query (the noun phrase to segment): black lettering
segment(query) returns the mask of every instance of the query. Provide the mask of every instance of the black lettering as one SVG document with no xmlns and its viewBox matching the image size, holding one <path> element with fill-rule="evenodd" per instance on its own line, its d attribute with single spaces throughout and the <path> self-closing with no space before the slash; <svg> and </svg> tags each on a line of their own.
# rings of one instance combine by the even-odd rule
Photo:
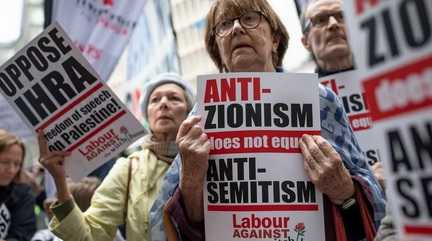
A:
<svg viewBox="0 0 432 241">
<path fill-rule="evenodd" d="M 1 72 L 0 75 L 0 87 L 5 95 L 9 96 L 10 97 L 14 97 L 12 96 L 16 95 L 17 91 L 16 87 L 14 85 L 5 73 Z"/>
<path fill-rule="evenodd" d="M 229 199 L 227 198 L 228 190 L 228 183 L 226 182 L 220 182 L 219 185 L 219 193 L 220 203 L 229 203 Z"/>
<path fill-rule="evenodd" d="M 237 180 L 245 180 L 245 175 L 244 171 L 245 167 L 245 164 L 248 160 L 248 158 L 234 158 L 233 161 L 237 166 Z"/>
<path fill-rule="evenodd" d="M 84 83 L 88 82 L 88 85 L 91 85 L 98 79 L 94 76 L 83 66 L 75 59 L 72 56 L 62 63 L 62 65 L 69 78 L 74 85 L 77 92 L 80 93 L 84 90 L 86 89 Z"/>
<path fill-rule="evenodd" d="M 230 182 L 230 195 L 231 203 L 247 203 L 249 202 L 248 193 L 248 182 Z"/>
<path fill-rule="evenodd" d="M 45 37 L 41 37 L 43 38 L 40 38 L 37 44 L 38 44 L 38 46 L 43 52 L 48 53 L 49 53 L 46 57 L 47 59 L 53 63 L 57 62 L 60 58 L 61 57 L 61 53 L 54 47 L 49 45 L 50 41 L 49 38 Z"/>
<path fill-rule="evenodd" d="M 387 143 L 389 143 L 391 155 L 391 161 L 392 171 L 396 173 L 404 167 L 407 171 L 411 171 L 413 168 L 409 160 L 409 158 L 405 148 L 405 143 L 404 145 L 403 140 L 398 131 L 399 130 L 393 130 L 388 132 L 387 133 Z"/>
<path fill-rule="evenodd" d="M 5 68 L 6 73 L 7 73 L 13 82 L 14 82 L 18 89 L 22 89 L 24 87 L 19 78 L 21 75 L 21 73 L 17 66 L 15 64 L 11 64 Z"/>
<path fill-rule="evenodd" d="M 409 129 L 414 143 L 414 146 L 419 164 L 419 168 L 421 169 L 425 169 L 425 162 L 430 162 L 428 163 L 432 165 L 432 131 L 431 124 L 427 122 L 426 127 L 426 131 L 420 131 L 426 135 L 423 139 L 420 133 L 415 126 L 411 126 Z"/>
<path fill-rule="evenodd" d="M 217 108 L 218 108 L 217 112 L 218 118 L 218 127 L 220 128 L 224 128 L 225 126 L 225 118 L 224 105 L 218 105 Z"/>
<path fill-rule="evenodd" d="M 42 120 L 43 119 L 47 117 L 47 116 L 56 111 L 56 107 L 54 103 L 48 96 L 46 93 L 38 83 L 37 83 L 30 89 L 28 89 L 25 93 L 24 91 L 24 96 Z M 42 108 L 45 107 L 46 109 Z"/>
<path fill-rule="evenodd" d="M 282 195 L 282 200 L 287 203 L 295 202 L 296 198 L 296 194 L 295 193 L 291 188 L 295 187 L 295 186 L 294 182 L 290 181 L 283 181 L 281 187 L 282 185 L 282 191 L 286 193 Z"/>
<path fill-rule="evenodd" d="M 42 54 L 39 49 L 33 46 L 31 46 L 27 49 L 26 53 L 28 57 L 34 66 L 41 72 L 46 71 L 49 65 L 48 66 L 48 61 L 46 60 Z"/>
<path fill-rule="evenodd" d="M 44 77 L 43 77 L 41 81 L 42 81 L 51 94 L 56 100 L 59 105 L 63 105 L 65 104 L 71 99 L 76 96 L 76 94 L 72 87 L 68 84 L 65 81 L 63 77 L 60 73 L 56 71 L 52 71 Z M 66 94 L 68 98 L 65 97 Z"/>
<path fill-rule="evenodd" d="M 35 116 L 33 112 L 24 101 L 21 97 L 19 97 L 14 101 L 16 105 L 20 110 L 26 117 L 29 122 L 34 126 L 35 126 L 39 123 L 39 119 Z"/>
<path fill-rule="evenodd" d="M 312 182 L 297 181 L 297 198 L 299 203 L 305 202 L 306 203 L 312 202 L 315 203 L 316 201 L 315 187 Z"/>
<path fill-rule="evenodd" d="M 363 106 L 362 96 L 359 94 L 354 94 L 350 96 L 350 102 L 352 103 L 351 107 L 353 111 L 360 111 L 364 110 L 364 104 Z"/>
<path fill-rule="evenodd" d="M 66 44 L 66 45 L 64 44 L 65 40 L 62 36 L 59 36 L 57 35 L 58 31 L 56 28 L 53 28 L 48 34 L 56 45 L 58 49 L 62 52 L 63 55 L 67 54 L 72 48 L 70 45 Z"/>
<path fill-rule="evenodd" d="M 216 190 L 218 186 L 217 183 L 212 182 L 208 182 L 210 183 L 207 183 L 208 200 L 209 203 L 217 203 L 218 201 L 218 195 Z"/>
<path fill-rule="evenodd" d="M 256 103 L 255 108 L 253 104 L 248 103 L 245 105 L 246 125 L 248 127 L 252 127 L 252 121 L 254 124 L 254 126 L 258 126 L 259 127 L 262 125 L 262 121 L 261 104 L 257 104 Z"/>
<path fill-rule="evenodd" d="M 405 216 L 412 218 L 418 218 L 420 215 L 420 211 L 417 202 L 411 196 L 409 193 L 410 190 L 413 190 L 413 183 L 408 179 L 402 178 L 396 181 L 397 190 L 399 194 L 406 202 L 403 204 L 401 204 L 402 212 Z"/>
<path fill-rule="evenodd" d="M 428 217 L 431 218 L 432 216 L 432 177 L 425 177 L 421 178 L 422 193 L 424 194 L 424 200 L 426 201 L 426 205 L 428 213 Z"/>
<path fill-rule="evenodd" d="M 219 165 L 220 181 L 228 181 L 233 180 L 233 173 L 232 160 L 233 159 L 229 158 L 225 161 L 224 159 L 219 159 Z"/>
<path fill-rule="evenodd" d="M 269 194 L 268 196 L 269 190 L 269 186 L 273 183 L 270 181 L 260 181 L 259 180 L 258 185 L 261 186 L 262 202 L 264 203 L 268 203 L 269 201 Z"/>
<path fill-rule="evenodd" d="M 30 72 L 31 64 L 29 60 L 27 59 L 25 55 L 23 55 L 16 58 L 15 62 L 24 74 L 29 81 L 31 81 L 34 79 L 32 74 Z"/>
<path fill-rule="evenodd" d="M 207 113 L 207 115 L 204 127 L 206 129 L 214 129 L 218 127 L 213 122 L 215 116 L 216 110 L 216 106 L 205 106 L 204 109 Z"/>
<path fill-rule="evenodd" d="M 288 111 L 288 105 L 281 103 L 276 103 L 274 106 L 274 114 L 280 118 L 274 118 L 274 124 L 278 127 L 287 127 L 289 124 L 289 118 L 287 114 L 283 111 Z"/>
<path fill-rule="evenodd" d="M 302 104 L 304 105 L 298 104 L 292 104 L 291 107 L 291 117 L 292 127 L 312 127 L 313 120 L 312 109 L 312 104 Z"/>
<path fill-rule="evenodd" d="M 429 42 L 431 35 L 431 24 L 428 17 L 431 15 L 427 13 L 428 8 L 423 1 L 419 0 L 406 0 L 401 3 L 399 10 L 399 12 L 402 22 L 402 26 L 404 33 L 405 38 L 409 46 L 416 48 L 420 47 Z M 410 16 L 418 18 L 421 30 L 421 36 L 415 35 L 414 31 L 418 25 L 416 21 L 415 27 L 411 21 L 411 20 Z M 408 12 L 411 9 L 416 12 L 410 14 Z"/>
<path fill-rule="evenodd" d="M 399 56 L 400 52 L 399 51 L 399 47 L 396 41 L 397 40 L 391 18 L 389 9 L 384 9 L 382 13 L 383 21 L 384 28 L 386 32 L 385 36 L 387 40 L 388 45 L 390 48 L 390 52 L 392 57 L 396 57 Z"/>
<path fill-rule="evenodd" d="M 375 17 L 371 16 L 373 17 L 367 19 L 361 23 L 360 27 L 362 28 L 360 29 L 366 29 L 368 32 L 367 48 L 368 54 L 368 67 L 372 67 L 376 65 L 385 61 L 385 57 L 383 53 L 378 53 L 377 42 L 378 44 L 377 37 L 377 32 L 376 21 Z"/>
<path fill-rule="evenodd" d="M 241 126 L 243 122 L 243 109 L 241 105 L 239 104 L 229 104 L 227 108 L 227 124 L 229 127 L 236 128 Z"/>
</svg>

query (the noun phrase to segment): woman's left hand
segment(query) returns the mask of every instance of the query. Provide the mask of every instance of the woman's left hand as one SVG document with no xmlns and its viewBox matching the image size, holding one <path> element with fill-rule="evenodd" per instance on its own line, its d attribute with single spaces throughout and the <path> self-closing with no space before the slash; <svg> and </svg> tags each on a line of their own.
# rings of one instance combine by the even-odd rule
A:
<svg viewBox="0 0 432 241">
<path fill-rule="evenodd" d="M 318 135 L 314 136 L 308 135 L 303 135 L 299 143 L 304 159 L 304 164 L 305 170 L 310 179 L 318 189 L 328 196 L 332 202 L 338 205 L 342 204 L 347 199 L 354 195 L 354 185 L 349 172 L 345 167 L 340 156 L 332 146 L 322 137 Z"/>
</svg>

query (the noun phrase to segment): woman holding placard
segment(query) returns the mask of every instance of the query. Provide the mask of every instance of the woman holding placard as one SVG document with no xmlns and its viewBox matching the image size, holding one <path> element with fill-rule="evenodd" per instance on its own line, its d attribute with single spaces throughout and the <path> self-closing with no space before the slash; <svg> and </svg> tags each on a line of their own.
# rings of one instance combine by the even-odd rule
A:
<svg viewBox="0 0 432 241">
<path fill-rule="evenodd" d="M 162 183 L 162 178 L 178 151 L 174 141 L 176 137 L 179 126 L 186 117 L 192 106 L 194 97 L 189 85 L 177 74 L 167 73 L 158 76 L 146 86 L 142 101 L 142 111 L 149 124 L 151 134 L 147 135 L 141 145 L 142 150 L 134 152 L 127 158 L 122 158 L 118 160 L 102 183 L 95 192 L 89 209 L 83 213 L 77 207 L 71 196 L 69 189 L 66 184 L 66 176 L 63 165 L 64 159 L 68 154 L 64 152 L 49 152 L 43 134 L 39 133 L 39 141 L 41 156 L 40 161 L 53 176 L 57 187 L 57 194 L 58 202 L 51 207 L 55 217 L 51 220 L 50 227 L 55 234 L 65 241 L 89 240 L 96 241 L 114 240 L 118 225 L 126 224 L 126 238 L 130 241 L 150 240 L 148 224 L 149 220 L 148 213 Z"/>
<path fill-rule="evenodd" d="M 349 125 L 341 104 L 332 91 L 320 85 L 320 106 L 322 123 L 330 123 L 331 126 L 322 126 L 321 135 L 303 135 L 300 141 L 300 146 L 304 159 L 305 171 L 317 188 L 324 193 L 334 213 L 327 222 L 334 227 L 333 236 L 342 237 L 357 241 L 366 237 L 369 241 L 384 214 L 384 200 L 382 190 L 369 170 L 364 156 Z M 207 23 L 205 35 L 205 41 L 207 52 L 221 73 L 226 72 L 280 72 L 284 55 L 288 45 L 288 33 L 278 17 L 266 0 L 219 0 L 214 2 L 207 16 Z M 210 143 L 207 136 L 199 125 L 201 118 L 197 116 L 191 116 L 184 121 L 179 130 L 177 138 L 181 158 L 176 159 L 176 163 L 169 171 L 161 194 L 152 209 L 152 240 L 164 240 L 163 233 L 159 232 L 161 228 L 161 213 L 168 213 L 182 239 L 189 240 L 204 240 L 203 231 L 204 226 L 203 187 L 208 166 Z M 341 211 L 353 209 L 356 216 L 360 215 L 356 202 L 364 204 L 361 215 L 369 215 L 370 224 L 367 232 L 361 228 L 341 220 Z M 356 234 L 355 238 L 351 239 L 351 234 Z"/>
</svg>

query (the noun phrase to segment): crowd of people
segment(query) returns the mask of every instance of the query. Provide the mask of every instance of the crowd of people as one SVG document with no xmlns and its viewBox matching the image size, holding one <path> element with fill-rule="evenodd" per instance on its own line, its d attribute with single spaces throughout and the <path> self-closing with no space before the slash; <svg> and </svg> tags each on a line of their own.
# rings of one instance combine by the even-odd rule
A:
<svg viewBox="0 0 432 241">
<path fill-rule="evenodd" d="M 64 160 L 70 153 L 62 151 L 55 152 L 49 151 L 43 133 L 38 133 L 40 155 L 39 162 L 54 179 L 57 195 L 39 202 L 50 220 L 49 229 L 36 231 L 34 208 L 36 204 L 35 190 L 23 167 L 25 148 L 22 142 L 11 133 L 0 129 L 0 241 L 40 241 L 57 240 L 72 241 L 141 240 L 156 241 L 187 240 L 194 241 L 205 240 L 203 189 L 208 166 L 210 143 L 207 135 L 199 124 L 201 117 L 196 115 L 194 104 L 194 92 L 182 77 L 173 73 L 165 73 L 158 76 L 146 85 L 142 101 L 142 112 L 149 125 L 149 133 L 141 141 L 139 149 L 126 157 L 118 159 L 104 179 L 85 179 L 78 183 L 73 183 L 68 179 L 64 169 Z M 319 89 L 321 124 L 321 135 L 303 135 L 299 143 L 304 162 L 304 170 L 311 181 L 324 195 L 324 205 L 332 211 L 325 216 L 327 241 L 385 241 L 396 240 L 395 232 L 390 214 L 386 215 L 385 180 L 380 162 L 370 168 L 350 126 L 342 105 L 334 92 L 320 84 Z M 285 55 L 289 42 L 288 32 L 278 16 L 266 0 L 215 0 L 208 13 L 204 43 L 207 51 L 220 73 L 241 72 L 285 72 L 282 65 Z M 310 3 L 302 14 L 301 23 L 303 34 L 302 43 L 311 54 L 316 64 L 316 72 L 320 77 L 354 69 L 353 55 L 348 42 L 341 0 L 317 0 Z"/>
</svg>

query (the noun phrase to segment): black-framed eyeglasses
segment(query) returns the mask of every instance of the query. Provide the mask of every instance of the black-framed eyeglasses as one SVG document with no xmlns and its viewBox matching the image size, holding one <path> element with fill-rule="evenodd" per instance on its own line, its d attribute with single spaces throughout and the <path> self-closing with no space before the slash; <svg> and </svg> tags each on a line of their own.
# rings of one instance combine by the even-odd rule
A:
<svg viewBox="0 0 432 241">
<path fill-rule="evenodd" d="M 319 14 L 311 18 L 306 19 L 306 23 L 303 32 L 307 32 L 309 31 L 311 27 L 318 27 L 320 28 L 328 25 L 330 18 L 331 17 L 332 17 L 339 23 L 344 23 L 344 17 L 342 11 L 338 11 L 336 12 Z"/>
<path fill-rule="evenodd" d="M 248 12 L 243 14 L 238 17 L 230 19 L 225 19 L 219 22 L 215 25 L 214 30 L 215 34 L 220 37 L 224 37 L 228 35 L 232 31 L 235 21 L 238 20 L 241 26 L 246 29 L 253 29 L 257 27 L 260 23 L 263 16 L 261 12 L 255 11 L 250 11 Z"/>
</svg>

